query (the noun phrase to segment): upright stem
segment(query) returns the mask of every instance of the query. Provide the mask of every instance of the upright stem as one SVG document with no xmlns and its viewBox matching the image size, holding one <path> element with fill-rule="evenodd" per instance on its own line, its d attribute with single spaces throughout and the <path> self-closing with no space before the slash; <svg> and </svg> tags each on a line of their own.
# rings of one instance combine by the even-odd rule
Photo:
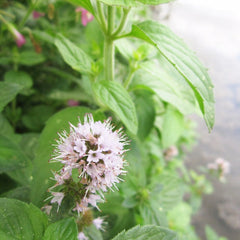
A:
<svg viewBox="0 0 240 240">
<path fill-rule="evenodd" d="M 115 48 L 114 47 L 114 43 L 111 37 L 105 36 L 104 49 L 105 68 L 105 79 L 109 81 L 113 81 L 114 79 L 114 67 L 115 61 L 114 52 Z"/>
<path fill-rule="evenodd" d="M 113 81 L 114 80 L 114 76 L 115 58 L 114 54 L 115 52 L 114 41 L 112 37 L 112 34 L 114 30 L 115 14 L 115 8 L 111 6 L 108 6 L 107 13 L 108 13 L 107 24 L 107 32 L 105 33 L 104 48 L 104 53 L 105 71 L 105 79 L 109 81 Z"/>
</svg>

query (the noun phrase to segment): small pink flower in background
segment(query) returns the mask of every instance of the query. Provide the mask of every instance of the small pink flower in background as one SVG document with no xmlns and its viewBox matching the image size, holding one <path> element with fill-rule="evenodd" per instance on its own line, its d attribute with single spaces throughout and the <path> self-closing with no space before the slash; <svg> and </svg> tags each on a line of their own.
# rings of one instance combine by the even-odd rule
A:
<svg viewBox="0 0 240 240">
<path fill-rule="evenodd" d="M 7 23 L 7 26 L 10 32 L 11 32 L 15 39 L 16 43 L 19 48 L 26 43 L 25 37 L 17 30 L 13 24 L 9 23 Z"/>
<path fill-rule="evenodd" d="M 76 14 L 77 13 L 81 12 L 81 19 L 83 26 L 85 26 L 94 19 L 94 16 L 89 12 L 85 9 L 80 7 L 77 7 L 75 10 Z"/>
<path fill-rule="evenodd" d="M 40 18 L 41 17 L 45 16 L 45 13 L 36 11 L 33 11 L 32 14 L 33 18 L 36 19 Z"/>
<path fill-rule="evenodd" d="M 173 158 L 177 156 L 178 156 L 179 152 L 177 147 L 175 146 L 171 146 L 165 150 L 163 154 L 164 154 L 165 159 L 169 161 Z"/>
<path fill-rule="evenodd" d="M 219 175 L 220 180 L 224 180 L 225 176 L 230 172 L 230 163 L 227 161 L 221 158 L 217 158 L 214 163 L 209 163 L 207 166 L 210 171 L 216 171 Z"/>
<path fill-rule="evenodd" d="M 58 206 L 60 206 L 62 201 L 64 197 L 64 193 L 60 192 L 52 192 L 53 197 L 51 201 L 51 203 L 57 202 L 58 204 Z"/>
<path fill-rule="evenodd" d="M 15 29 L 14 29 L 13 33 L 15 38 L 16 43 L 19 48 L 26 43 L 26 41 L 23 35 Z"/>
<path fill-rule="evenodd" d="M 75 100 L 71 99 L 72 100 L 68 100 L 67 105 L 71 107 L 72 106 L 78 106 L 79 104 L 79 102 Z"/>
</svg>

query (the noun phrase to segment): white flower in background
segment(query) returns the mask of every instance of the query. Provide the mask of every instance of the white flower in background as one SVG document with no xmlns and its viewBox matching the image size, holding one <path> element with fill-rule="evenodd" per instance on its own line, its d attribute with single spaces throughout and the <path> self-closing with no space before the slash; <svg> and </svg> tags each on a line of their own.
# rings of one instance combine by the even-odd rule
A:
<svg viewBox="0 0 240 240">
<path fill-rule="evenodd" d="M 57 202 L 58 204 L 58 206 L 60 206 L 62 201 L 64 197 L 64 193 L 60 192 L 52 192 L 53 198 L 51 199 L 51 203 Z"/>
<path fill-rule="evenodd" d="M 125 163 L 123 156 L 126 151 L 124 148 L 128 143 L 121 129 L 114 131 L 110 119 L 103 122 L 99 121 L 95 122 L 91 114 L 87 114 L 84 119 L 84 123 L 79 122 L 77 126 L 70 124 L 70 131 L 69 135 L 65 130 L 62 134 L 59 134 L 59 139 L 57 142 L 54 156 L 51 161 L 59 162 L 64 165 L 62 169 L 56 173 L 54 173 L 54 178 L 56 183 L 51 189 L 61 185 L 64 193 L 64 188 L 67 188 L 69 183 L 73 182 L 72 173 L 73 169 L 77 170 L 80 185 L 76 185 L 80 188 L 81 194 L 74 194 L 79 197 L 75 200 L 77 205 L 74 209 L 79 213 L 85 211 L 89 204 L 94 207 L 97 207 L 98 202 L 102 201 L 102 192 L 106 192 L 108 188 L 112 189 L 121 180 L 118 176 L 126 172 L 123 170 Z M 61 204 L 60 197 L 57 199 L 55 195 L 51 202 L 57 202 Z"/>
<path fill-rule="evenodd" d="M 78 236 L 78 240 L 88 240 L 88 239 L 83 232 L 79 232 Z"/>
<path fill-rule="evenodd" d="M 210 171 L 216 171 L 219 175 L 220 180 L 223 180 L 225 178 L 226 174 L 228 174 L 230 171 L 230 163 L 227 161 L 221 158 L 217 158 L 214 163 L 209 163 L 207 166 Z"/>
</svg>

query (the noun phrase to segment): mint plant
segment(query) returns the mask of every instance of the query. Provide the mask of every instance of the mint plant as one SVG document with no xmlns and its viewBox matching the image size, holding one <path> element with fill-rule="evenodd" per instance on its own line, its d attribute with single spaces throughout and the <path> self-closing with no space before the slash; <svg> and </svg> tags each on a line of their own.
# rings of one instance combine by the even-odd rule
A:
<svg viewBox="0 0 240 240">
<path fill-rule="evenodd" d="M 4 186 L 0 193 L 0 239 L 68 239 L 77 240 L 84 239 L 159 239 L 187 239 L 192 240 L 199 239 L 191 223 L 191 217 L 200 207 L 203 194 L 209 194 L 214 190 L 206 175 L 218 170 L 221 177 L 228 172 L 229 167 L 225 161 L 204 167 L 198 172 L 185 168 L 184 155 L 197 140 L 193 122 L 186 116 L 195 113 L 203 117 L 210 132 L 214 124 L 214 106 L 213 87 L 206 69 L 185 43 L 166 26 L 151 20 L 142 20 L 149 18 L 148 6 L 171 2 L 171 0 L 74 0 L 36 1 L 4 2 L 0 11 L 0 32 L 1 36 L 0 67 L 2 73 L 0 85 L 0 181 Z M 218 237 L 214 231 L 207 227 L 206 236 Z"/>
</svg>

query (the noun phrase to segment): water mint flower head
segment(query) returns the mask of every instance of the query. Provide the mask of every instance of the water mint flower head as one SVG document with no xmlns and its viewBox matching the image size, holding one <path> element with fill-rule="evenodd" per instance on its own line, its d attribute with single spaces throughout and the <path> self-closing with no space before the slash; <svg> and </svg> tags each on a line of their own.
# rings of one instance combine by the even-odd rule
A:
<svg viewBox="0 0 240 240">
<path fill-rule="evenodd" d="M 125 164 L 124 155 L 126 151 L 124 148 L 128 143 L 126 138 L 121 129 L 114 131 L 110 118 L 104 122 L 98 121 L 94 122 L 93 116 L 91 114 L 87 114 L 84 119 L 84 123 L 79 122 L 77 126 L 70 124 L 70 132 L 69 134 L 65 131 L 59 134 L 59 140 L 57 140 L 54 156 L 51 161 L 60 162 L 63 166 L 58 172 L 54 173 L 54 179 L 56 183 L 50 190 L 56 187 L 60 187 L 60 192 L 71 195 L 75 202 L 75 210 L 79 213 L 86 211 L 89 205 L 98 208 L 96 203 L 103 201 L 103 192 L 106 192 L 109 188 L 113 189 L 120 180 L 119 175 L 126 173 L 123 169 Z M 54 197 L 52 202 L 56 202 L 61 204 L 61 200 L 60 195 L 53 192 L 52 193 Z"/>
<path fill-rule="evenodd" d="M 94 19 L 94 16 L 89 12 L 85 9 L 80 7 L 77 7 L 75 10 L 76 13 L 81 12 L 81 19 L 83 26 L 85 26 Z"/>
</svg>

